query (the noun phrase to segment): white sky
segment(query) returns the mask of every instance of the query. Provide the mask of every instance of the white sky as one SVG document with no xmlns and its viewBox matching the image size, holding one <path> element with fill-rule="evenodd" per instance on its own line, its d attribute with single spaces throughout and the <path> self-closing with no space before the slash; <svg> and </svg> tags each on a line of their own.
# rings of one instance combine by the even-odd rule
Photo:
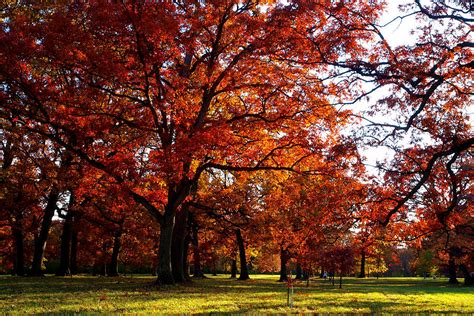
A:
<svg viewBox="0 0 474 316">
<path fill-rule="evenodd" d="M 402 45 L 408 45 L 416 43 L 416 35 L 410 32 L 417 27 L 416 15 L 412 15 L 403 19 L 397 19 L 385 27 L 380 29 L 383 35 L 392 47 L 396 47 Z M 377 169 L 372 167 L 376 165 L 377 161 L 382 161 L 393 156 L 393 152 L 385 147 L 368 148 L 360 151 L 365 158 L 365 162 L 369 173 L 374 175 L 377 174 Z M 383 15 L 379 24 L 383 25 L 393 20 L 398 16 L 401 16 L 409 12 L 401 12 L 398 6 L 413 3 L 413 0 L 387 0 L 387 7 L 385 12 Z M 371 97 L 369 103 L 362 101 L 351 107 L 356 112 L 361 111 L 365 109 L 383 95 L 383 88 L 379 91 L 376 91 Z M 469 108 L 468 113 L 471 114 L 470 119 L 471 125 L 474 125 L 474 103 L 473 106 Z M 387 121 L 387 117 L 375 117 L 376 120 Z M 408 134 L 404 143 L 408 144 L 410 138 Z M 421 1 L 422 4 L 427 2 L 425 1 Z"/>
</svg>

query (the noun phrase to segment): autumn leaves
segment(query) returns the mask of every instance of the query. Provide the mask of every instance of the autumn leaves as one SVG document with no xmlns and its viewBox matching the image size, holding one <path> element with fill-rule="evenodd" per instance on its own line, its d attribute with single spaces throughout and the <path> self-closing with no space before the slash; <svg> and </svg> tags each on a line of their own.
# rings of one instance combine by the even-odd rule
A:
<svg viewBox="0 0 474 316">
<path fill-rule="evenodd" d="M 4 150 L 26 164 L 25 155 L 37 162 L 37 150 L 59 165 L 67 154 L 73 157 L 73 176 L 67 178 L 60 190 L 75 193 L 79 214 L 97 206 L 112 213 L 114 231 L 123 231 L 114 221 L 131 221 L 159 234 L 158 277 L 160 283 L 171 283 L 186 265 L 171 263 L 175 246 L 181 254 L 189 241 L 189 229 L 183 229 L 177 237 L 174 229 L 178 214 L 192 202 L 202 204 L 232 224 L 225 224 L 227 236 L 234 236 L 235 226 L 254 225 L 260 221 L 279 225 L 303 219 L 308 232 L 292 239 L 308 240 L 325 234 L 325 228 L 344 239 L 350 230 L 345 224 L 359 222 L 372 227 L 380 222 L 386 226 L 406 210 L 407 203 L 419 197 L 420 189 L 434 179 L 432 175 L 442 163 L 455 165 L 472 145 L 472 132 L 463 111 L 468 98 L 466 82 L 472 77 L 472 67 L 466 66 L 472 54 L 466 49 L 454 47 L 458 39 L 464 41 L 462 26 L 457 28 L 447 43 L 438 37 L 426 42 L 430 29 L 425 30 L 416 49 L 400 48 L 392 49 L 377 30 L 377 17 L 383 5 L 366 2 L 324 5 L 309 0 L 286 4 L 270 3 L 264 7 L 252 1 L 238 2 L 209 1 L 178 3 L 77 4 L 47 9 L 33 6 L 7 6 L 2 22 L 2 55 L 6 61 L 1 64 L 3 132 L 6 140 L 17 144 Z M 362 81 L 392 88 L 393 95 L 377 103 L 374 112 L 391 111 L 403 121 L 398 125 L 377 124 L 364 135 L 394 147 L 398 153 L 391 166 L 395 173 L 386 172 L 387 186 L 369 185 L 358 152 L 359 139 L 341 135 L 341 127 L 353 124 L 350 111 L 339 108 L 340 104 L 353 101 L 366 93 L 358 91 Z M 385 134 L 415 129 L 417 134 L 427 133 L 444 144 L 426 147 L 428 154 L 400 148 Z M 281 237 L 269 235 L 254 238 L 277 240 L 296 232 L 277 227 Z M 253 198 L 237 202 L 234 189 Z M 235 217 L 243 208 L 251 219 L 245 222 Z M 189 228 L 197 224 L 185 216 L 179 225 Z M 44 181 L 43 192 L 50 192 L 54 186 L 51 181 Z M 448 171 L 440 171 L 457 183 L 459 176 Z M 11 177 L 19 177 L 15 167 L 6 166 Z M 226 191 L 215 190 L 221 187 L 225 177 L 230 179 Z M 201 213 L 193 218 L 203 222 L 212 221 Z M 454 183 L 450 192 L 459 196 L 460 187 Z M 40 169 L 56 168 L 55 164 L 41 165 Z M 279 207 L 283 205 L 300 205 L 298 209 Z M 17 153 L 14 148 L 26 148 L 27 153 Z M 41 178 L 47 172 L 39 171 L 33 177 Z M 449 114 L 438 114 L 441 107 Z M 11 187 L 8 194 L 21 189 Z M 16 208 L 13 202 L 4 209 Z M 234 203 L 242 206 L 231 211 Z"/>
</svg>

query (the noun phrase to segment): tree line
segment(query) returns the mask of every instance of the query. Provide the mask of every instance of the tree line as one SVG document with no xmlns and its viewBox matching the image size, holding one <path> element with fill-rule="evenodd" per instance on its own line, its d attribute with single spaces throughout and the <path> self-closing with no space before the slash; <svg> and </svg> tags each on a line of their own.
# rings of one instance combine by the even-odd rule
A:
<svg viewBox="0 0 474 316">
<path fill-rule="evenodd" d="M 104 3 L 75 3 L 67 5 L 6 4 L 1 7 L 1 97 L 2 175 L 0 231 L 3 266 L 13 266 L 17 275 L 42 275 L 45 251 L 56 217 L 61 218 L 62 230 L 56 253 L 60 253 L 59 276 L 77 270 L 78 257 L 91 255 L 98 262 L 109 261 L 108 275 L 117 275 L 120 249 L 131 265 L 155 261 L 159 285 L 187 281 L 190 253 L 196 275 L 200 276 L 200 261 L 224 254 L 231 258 L 234 272 L 239 257 L 242 279 L 248 278 L 249 245 L 265 254 L 278 253 L 283 281 L 287 262 L 296 261 L 305 272 L 320 266 L 334 273 L 346 274 L 354 257 L 383 251 L 385 244 L 432 249 L 439 261 L 448 262 L 452 283 L 459 265 L 467 284 L 471 283 L 473 224 L 472 149 L 474 142 L 469 112 L 472 107 L 473 54 L 470 36 L 472 21 L 466 4 L 412 2 L 391 24 L 417 16 L 416 44 L 392 45 L 379 21 L 385 5 L 382 1 L 290 1 L 287 5 L 275 1 L 196 1 Z M 367 169 L 362 152 L 366 147 L 386 149 L 391 155 L 376 165 L 377 175 Z M 111 252 L 111 259 L 100 258 Z"/>
</svg>

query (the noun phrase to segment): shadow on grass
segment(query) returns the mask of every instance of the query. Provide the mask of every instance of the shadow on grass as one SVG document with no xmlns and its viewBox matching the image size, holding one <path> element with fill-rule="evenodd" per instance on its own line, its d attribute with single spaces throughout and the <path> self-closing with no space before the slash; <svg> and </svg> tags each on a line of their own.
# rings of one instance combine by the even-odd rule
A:
<svg viewBox="0 0 474 316">
<path fill-rule="evenodd" d="M 155 287 L 153 277 L 140 278 L 120 277 L 111 278 L 105 277 L 59 277 L 49 276 L 40 278 L 30 277 L 20 277 L 0 276 L 0 287 L 6 292 L 21 294 L 69 292 L 69 293 L 104 290 L 111 291 L 138 291 L 143 290 L 150 291 L 161 290 L 188 293 L 194 290 L 206 289 L 212 292 L 249 292 L 253 293 L 280 292 L 286 291 L 286 283 L 278 283 L 271 279 L 252 279 L 245 281 L 239 281 L 234 279 L 216 278 L 201 279 L 176 286 L 166 287 Z M 310 286 L 306 288 L 306 282 L 296 282 L 295 287 L 302 289 L 306 289 L 310 291 L 350 292 L 363 293 L 369 292 L 392 293 L 396 294 L 405 293 L 409 294 L 424 293 L 456 293 L 460 292 L 467 293 L 474 293 L 474 288 L 460 285 L 450 285 L 442 281 L 425 281 L 418 279 L 404 279 L 400 280 L 394 279 L 361 279 L 349 278 L 343 280 L 343 288 L 339 289 L 337 284 L 333 287 L 329 280 L 317 279 L 311 280 Z"/>
<path fill-rule="evenodd" d="M 72 293 L 102 290 L 116 291 L 139 290 L 146 286 L 152 287 L 152 280 L 148 280 L 118 277 L 114 278 L 96 277 L 58 277 L 49 276 L 45 277 L 0 277 L 0 288 L 3 289 L 0 293 L 9 293 L 7 292 L 26 294 L 24 295 L 38 293 L 42 294 L 64 292 Z"/>
<path fill-rule="evenodd" d="M 196 310 L 191 313 L 228 313 L 260 311 L 277 312 L 287 312 L 291 311 L 286 305 L 286 285 L 269 278 L 261 279 L 256 278 L 246 281 L 238 281 L 226 278 L 210 278 L 197 280 L 193 282 L 171 287 L 158 287 L 153 285 L 155 277 L 119 277 L 115 278 L 95 277 L 59 277 L 29 278 L 0 276 L 0 300 L 16 300 L 21 304 L 29 304 L 34 308 L 43 307 L 45 312 L 75 313 L 82 312 L 127 312 L 134 313 L 141 312 L 148 306 L 165 307 L 172 302 L 178 308 L 193 308 L 192 302 L 196 303 Z M 339 289 L 337 284 L 333 287 L 328 280 L 315 279 L 310 281 L 310 286 L 306 288 L 306 282 L 295 282 L 295 309 L 301 308 L 305 311 L 317 313 L 337 308 L 355 311 L 362 310 L 371 313 L 389 312 L 407 310 L 442 313 L 444 305 L 431 306 L 428 297 L 419 300 L 407 299 L 419 294 L 451 294 L 458 293 L 470 295 L 474 293 L 474 289 L 461 286 L 449 286 L 443 281 L 412 279 L 362 279 L 348 278 L 343 280 L 343 288 Z M 89 300 L 89 305 L 81 306 L 83 300 Z M 419 307 L 420 301 L 427 306 Z M 13 312 L 15 307 L 10 307 Z"/>
<path fill-rule="evenodd" d="M 409 294 L 421 294 L 425 293 L 429 294 L 438 293 L 474 293 L 474 288 L 465 286 L 461 284 L 453 285 L 448 284 L 447 281 L 427 281 L 418 279 L 410 280 L 389 280 L 385 279 L 381 280 L 347 279 L 343 284 L 343 290 L 360 293 L 365 292 L 370 292 L 391 293 L 398 294 L 402 293 Z M 315 287 L 326 290 L 330 288 L 338 288 L 338 283 L 334 287 L 326 281 L 318 280 L 311 284 Z"/>
</svg>

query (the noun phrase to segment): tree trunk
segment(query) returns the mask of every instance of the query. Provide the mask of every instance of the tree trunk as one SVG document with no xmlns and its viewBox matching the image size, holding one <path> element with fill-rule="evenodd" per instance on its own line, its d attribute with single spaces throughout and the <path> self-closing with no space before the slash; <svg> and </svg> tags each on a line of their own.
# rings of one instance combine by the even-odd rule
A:
<svg viewBox="0 0 474 316">
<path fill-rule="evenodd" d="M 358 276 L 358 278 L 365 278 L 366 274 L 365 273 L 366 255 L 366 254 L 364 249 L 361 253 L 361 261 L 360 272 Z"/>
<path fill-rule="evenodd" d="M 214 259 L 213 262 L 213 276 L 217 276 L 217 259 Z"/>
<path fill-rule="evenodd" d="M 188 213 L 188 209 L 187 205 L 183 205 L 181 211 L 178 212 L 176 216 L 176 221 L 173 232 L 171 254 L 172 271 L 173 273 L 174 281 L 179 283 L 181 282 L 185 282 L 186 280 L 184 268 L 184 241 L 186 234 L 187 223 Z"/>
<path fill-rule="evenodd" d="M 112 252 L 111 259 L 108 270 L 108 276 L 113 277 L 119 276 L 118 265 L 119 256 L 121 247 L 121 244 L 122 230 L 120 229 L 115 232 L 114 239 L 113 248 Z"/>
<path fill-rule="evenodd" d="M 342 289 L 342 273 L 340 274 L 339 283 L 339 288 Z"/>
<path fill-rule="evenodd" d="M 306 269 L 303 270 L 303 275 L 302 280 L 309 280 L 309 276 L 310 274 L 308 270 Z"/>
<path fill-rule="evenodd" d="M 189 232 L 189 229 L 186 230 L 186 235 L 184 239 L 183 254 L 183 264 L 184 276 L 186 281 L 190 281 L 191 279 L 190 275 L 189 274 L 189 262 L 188 258 L 189 252 L 189 244 L 191 240 Z"/>
<path fill-rule="evenodd" d="M 193 253 L 194 259 L 194 270 L 193 277 L 196 278 L 200 278 L 204 277 L 204 275 L 202 271 L 200 258 L 199 243 L 198 232 L 199 228 L 197 224 L 198 223 L 193 223 L 192 230 L 193 234 L 192 235 Z"/>
<path fill-rule="evenodd" d="M 12 226 L 12 233 L 15 247 L 14 274 L 20 276 L 25 276 L 24 255 L 24 239 L 22 227 L 22 216 L 18 214 L 15 218 L 15 222 Z"/>
<path fill-rule="evenodd" d="M 103 276 L 106 276 L 107 274 L 107 250 L 108 246 L 107 242 L 104 241 L 102 245 L 102 260 L 101 264 L 99 268 L 99 274 Z"/>
<path fill-rule="evenodd" d="M 280 250 L 280 259 L 281 263 L 280 270 L 280 277 L 279 282 L 284 282 L 288 281 L 287 272 L 287 263 L 288 259 L 285 251 L 281 245 Z"/>
<path fill-rule="evenodd" d="M 23 234 L 22 221 L 23 217 L 21 211 L 22 210 L 15 210 L 18 212 L 11 219 L 14 221 L 11 226 L 12 232 L 13 241 L 14 241 L 15 252 L 13 260 L 14 264 L 14 271 L 13 273 L 19 276 L 25 276 L 24 251 L 24 238 Z M 3 176 L 8 174 L 8 169 L 12 164 L 15 158 L 14 153 L 15 147 L 12 143 L 10 139 L 6 138 L 2 138 L 2 143 L 4 139 L 7 143 L 2 144 L 2 153 L 3 151 L 2 160 L 2 178 L 1 180 L 3 186 L 4 183 Z M 17 193 L 14 200 L 16 205 L 20 202 L 22 198 L 22 193 Z M 5 188 L 2 186 L 2 190 Z"/>
<path fill-rule="evenodd" d="M 231 264 L 231 278 L 236 278 L 237 276 L 237 261 L 234 257 L 234 259 L 232 259 Z"/>
<path fill-rule="evenodd" d="M 100 276 L 100 268 L 99 268 L 97 263 L 94 263 L 94 264 L 91 269 L 91 272 L 92 276 L 95 276 L 99 274 Z M 99 273 L 97 272 L 98 270 L 99 272 Z"/>
<path fill-rule="evenodd" d="M 74 228 L 72 233 L 71 240 L 71 245 L 70 264 L 70 271 L 72 275 L 73 275 L 77 274 L 78 270 L 77 261 L 77 255 L 78 237 L 78 233 L 77 233 Z"/>
<path fill-rule="evenodd" d="M 459 268 L 463 274 L 464 278 L 464 285 L 469 286 L 470 286 L 474 285 L 474 280 L 470 273 L 465 264 L 460 264 Z"/>
<path fill-rule="evenodd" d="M 160 226 L 160 242 L 158 260 L 158 272 L 157 270 L 158 277 L 156 283 L 162 285 L 174 285 L 175 282 L 172 271 L 171 258 L 171 253 L 173 232 L 175 221 L 175 216 L 174 212 L 167 208 L 164 214 L 163 221 Z"/>
<path fill-rule="evenodd" d="M 157 261 L 152 263 L 151 271 L 151 275 L 155 277 L 156 275 L 157 277 L 157 272 L 158 266 Z"/>
<path fill-rule="evenodd" d="M 58 200 L 58 194 L 57 190 L 54 186 L 50 192 L 48 197 L 48 201 L 44 211 L 41 227 L 39 234 L 35 240 L 35 245 L 32 265 L 31 276 L 42 276 L 42 264 L 47 241 L 50 229 L 52 223 L 52 219 L 57 206 L 56 204 Z"/>
<path fill-rule="evenodd" d="M 457 279 L 456 270 L 456 266 L 454 258 L 451 254 L 449 254 L 448 269 L 449 279 L 448 283 L 451 284 L 457 284 L 459 283 Z"/>
<path fill-rule="evenodd" d="M 241 265 L 239 280 L 248 280 L 249 278 L 248 268 L 246 260 L 245 246 L 244 241 L 242 237 L 240 229 L 236 229 L 236 232 L 235 230 L 238 245 L 239 249 L 240 263 L 240 267 Z"/>
<path fill-rule="evenodd" d="M 63 226 L 63 230 L 61 238 L 60 255 L 60 263 L 57 271 L 56 272 L 56 276 L 64 276 L 70 273 L 70 250 L 72 234 L 72 225 L 73 215 L 72 211 L 68 211 L 65 218 Z"/>
<path fill-rule="evenodd" d="M 301 280 L 303 278 L 302 274 L 302 270 L 301 265 L 299 262 L 296 265 L 296 274 L 295 279 Z"/>
</svg>

